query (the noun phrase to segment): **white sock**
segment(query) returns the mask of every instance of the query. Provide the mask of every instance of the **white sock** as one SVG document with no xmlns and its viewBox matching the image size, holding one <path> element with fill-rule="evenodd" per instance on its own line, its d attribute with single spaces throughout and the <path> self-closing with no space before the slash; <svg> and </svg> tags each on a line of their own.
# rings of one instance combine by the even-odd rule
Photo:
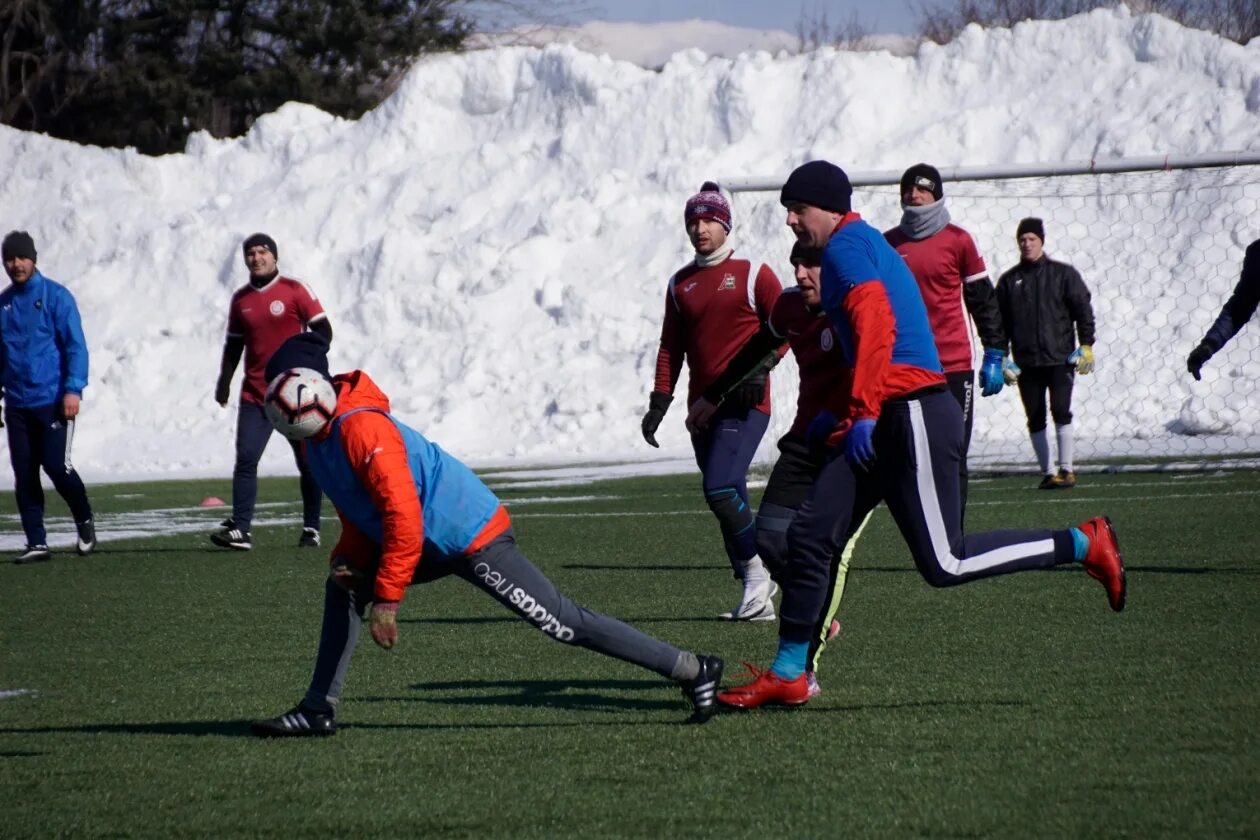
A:
<svg viewBox="0 0 1260 840">
<path fill-rule="evenodd" d="M 1042 475 L 1048 475 L 1052 474 L 1050 463 L 1050 456 L 1047 430 L 1043 428 L 1039 431 L 1030 433 L 1033 446 L 1039 465 Z"/>
<path fill-rule="evenodd" d="M 763 587 L 769 579 L 769 573 L 758 555 L 753 555 L 746 563 L 744 569 L 744 587 L 745 591 L 758 587 Z"/>
<path fill-rule="evenodd" d="M 1073 438 L 1071 424 L 1065 425 L 1056 425 L 1056 434 L 1060 469 L 1069 472 L 1073 472 Z"/>
</svg>

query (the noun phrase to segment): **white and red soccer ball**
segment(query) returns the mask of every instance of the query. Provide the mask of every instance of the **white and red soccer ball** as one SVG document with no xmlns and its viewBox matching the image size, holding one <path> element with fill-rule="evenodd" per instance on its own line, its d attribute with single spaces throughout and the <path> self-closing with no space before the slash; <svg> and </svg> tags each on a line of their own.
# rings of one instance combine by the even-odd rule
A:
<svg viewBox="0 0 1260 840">
<path fill-rule="evenodd" d="M 310 368 L 294 368 L 277 375 L 269 385 L 264 400 L 265 412 L 273 427 L 289 440 L 303 440 L 319 432 L 334 416 L 337 400 L 334 387 L 322 374 Z"/>
</svg>

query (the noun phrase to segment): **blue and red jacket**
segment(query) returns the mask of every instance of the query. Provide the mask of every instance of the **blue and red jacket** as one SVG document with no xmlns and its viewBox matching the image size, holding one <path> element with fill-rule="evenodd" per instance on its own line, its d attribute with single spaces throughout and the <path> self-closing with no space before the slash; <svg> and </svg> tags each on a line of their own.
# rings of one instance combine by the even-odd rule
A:
<svg viewBox="0 0 1260 840">
<path fill-rule="evenodd" d="M 319 435 L 305 442 L 311 474 L 336 508 L 342 524 L 342 536 L 331 553 L 366 571 L 378 563 L 373 594 L 378 601 L 400 601 L 423 555 L 439 561 L 473 553 L 507 530 L 511 521 L 498 499 L 467 466 L 389 414 L 389 401 L 365 372 L 356 371 L 333 378 L 339 396 L 335 418 Z"/>
<path fill-rule="evenodd" d="M 820 284 L 822 307 L 835 326 L 838 340 L 854 373 L 846 404 L 833 406 L 841 421 L 878 418 L 883 402 L 931 386 L 946 383 L 922 295 L 914 278 L 901 256 L 889 245 L 881 233 L 861 219 L 857 213 L 848 213 L 841 219 L 823 251 Z"/>
</svg>

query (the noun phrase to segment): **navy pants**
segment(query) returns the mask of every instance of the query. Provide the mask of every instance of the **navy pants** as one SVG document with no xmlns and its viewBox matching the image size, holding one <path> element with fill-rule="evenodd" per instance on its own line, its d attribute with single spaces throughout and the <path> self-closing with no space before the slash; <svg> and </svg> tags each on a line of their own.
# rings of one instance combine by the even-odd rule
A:
<svg viewBox="0 0 1260 840">
<path fill-rule="evenodd" d="M 1071 402 L 1075 376 L 1075 365 L 1064 364 L 1040 367 L 1029 367 L 1022 370 L 1018 382 L 1018 387 L 1027 418 L 1029 431 L 1035 433 L 1046 428 L 1046 396 L 1048 390 L 1051 415 L 1056 426 L 1070 425 L 1072 421 Z"/>
<path fill-rule="evenodd" d="M 748 469 L 769 423 L 769 415 L 755 409 L 749 409 L 733 413 L 719 412 L 706 430 L 691 436 L 697 464 L 701 472 L 705 497 L 718 520 L 727 554 L 735 576 L 742 579 L 744 564 L 757 553 L 755 524 L 749 504 L 746 479 Z"/>
<path fill-rule="evenodd" d="M 955 398 L 946 389 L 934 389 L 912 397 L 886 402 L 874 433 L 876 464 L 868 471 L 856 472 L 837 450 L 827 462 L 787 533 L 790 558 L 782 583 L 780 633 L 785 639 L 813 643 L 818 635 L 829 588 L 831 565 L 851 526 L 884 500 L 922 577 L 932 586 L 943 587 L 1028 569 L 1045 568 L 1074 561 L 1073 541 L 1068 530 L 1004 530 L 965 535 L 961 524 L 958 461 L 962 456 L 962 412 Z"/>
<path fill-rule="evenodd" d="M 963 415 L 963 433 L 962 456 L 959 461 L 960 491 L 961 507 L 965 516 L 969 477 L 967 458 L 972 435 L 974 414 L 975 383 L 974 370 L 946 374 L 947 386 L 959 404 Z"/>
<path fill-rule="evenodd" d="M 92 510 L 82 481 L 71 462 L 71 450 L 75 421 L 62 419 L 60 403 L 36 407 L 5 406 L 5 419 L 10 456 L 15 478 L 15 498 L 28 545 L 45 545 L 47 541 L 44 519 L 45 500 L 40 477 L 41 468 L 49 477 L 59 495 L 65 500 L 77 524 L 92 519 Z"/>
<path fill-rule="evenodd" d="M 235 463 L 233 475 L 233 523 L 244 532 L 250 531 L 257 497 L 257 466 L 275 430 L 261 405 L 246 402 L 242 400 L 238 409 Z M 300 485 L 303 504 L 303 526 L 318 530 L 320 526 L 322 494 L 307 466 L 304 449 L 299 441 L 288 441 L 293 450 L 300 477 Z"/>
</svg>

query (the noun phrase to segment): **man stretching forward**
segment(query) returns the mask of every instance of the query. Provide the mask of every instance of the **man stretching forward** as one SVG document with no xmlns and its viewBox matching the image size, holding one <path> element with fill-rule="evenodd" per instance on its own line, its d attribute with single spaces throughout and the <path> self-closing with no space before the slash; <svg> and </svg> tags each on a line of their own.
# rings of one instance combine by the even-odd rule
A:
<svg viewBox="0 0 1260 840">
<path fill-rule="evenodd" d="M 343 533 L 331 554 L 331 571 L 325 587 L 323 620 L 314 670 L 306 696 L 296 707 L 278 717 L 254 722 L 253 733 L 263 737 L 330 735 L 336 732 L 336 712 L 367 604 L 371 638 L 388 650 L 399 642 L 397 614 L 407 587 L 453 574 L 464 579 L 555 640 L 583 647 L 641 666 L 678 683 L 693 708 L 692 721 L 703 722 L 711 714 L 724 663 L 718 658 L 680 650 L 610 617 L 588 610 L 565 597 L 518 549 L 507 510 L 469 468 L 390 414 L 389 401 L 364 371 L 352 371 L 327 381 L 327 402 L 335 402 L 334 416 L 304 442 L 312 476 L 337 508 Z M 291 338 L 276 352 L 267 368 L 268 381 L 296 367 L 328 380 L 327 343 L 318 334 L 306 333 Z"/>
</svg>

